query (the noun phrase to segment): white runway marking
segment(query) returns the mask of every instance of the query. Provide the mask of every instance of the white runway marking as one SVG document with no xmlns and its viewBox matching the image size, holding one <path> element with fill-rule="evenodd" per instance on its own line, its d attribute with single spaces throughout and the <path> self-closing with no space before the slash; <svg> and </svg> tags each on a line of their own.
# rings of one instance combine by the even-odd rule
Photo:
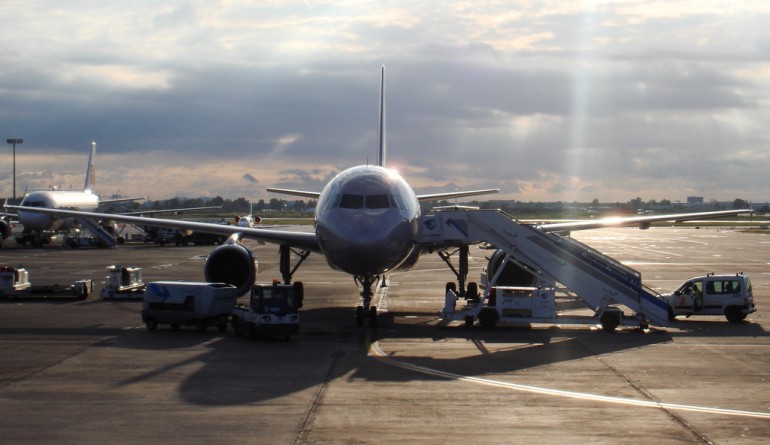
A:
<svg viewBox="0 0 770 445">
<path fill-rule="evenodd" d="M 378 342 L 373 342 L 370 349 L 377 359 L 392 365 L 430 375 L 442 377 L 479 384 L 539 394 L 576 399 L 643 407 L 656 408 L 671 410 L 698 412 L 713 414 L 770 419 L 770 413 L 706 407 L 665 403 L 645 400 L 639 400 L 552 389 L 499 381 L 476 377 L 472 377 L 434 369 L 405 362 L 394 358 L 386 354 L 380 347 Z"/>
</svg>

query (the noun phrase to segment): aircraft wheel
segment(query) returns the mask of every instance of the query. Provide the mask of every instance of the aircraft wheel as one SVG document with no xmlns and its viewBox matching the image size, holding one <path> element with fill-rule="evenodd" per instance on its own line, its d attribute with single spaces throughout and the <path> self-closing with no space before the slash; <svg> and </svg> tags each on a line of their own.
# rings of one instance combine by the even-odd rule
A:
<svg viewBox="0 0 770 445">
<path fill-rule="evenodd" d="M 476 282 L 470 282 L 467 287 L 466 294 L 466 300 L 474 300 L 478 298 L 479 294 L 478 290 L 478 286 Z"/>
<path fill-rule="evenodd" d="M 363 326 L 364 322 L 364 313 L 363 306 L 357 306 L 356 309 L 356 325 L 360 327 Z"/>
<path fill-rule="evenodd" d="M 370 326 L 378 326 L 377 309 L 375 306 L 371 306 L 369 310 L 369 315 L 368 313 Z"/>
<path fill-rule="evenodd" d="M 151 331 L 155 331 L 157 328 L 158 324 L 154 319 L 150 318 L 151 319 L 147 319 L 145 323 L 147 330 Z"/>
<path fill-rule="evenodd" d="M 466 328 L 472 328 L 474 323 L 474 317 L 470 316 L 466 316 L 464 319 L 464 324 Z"/>
</svg>

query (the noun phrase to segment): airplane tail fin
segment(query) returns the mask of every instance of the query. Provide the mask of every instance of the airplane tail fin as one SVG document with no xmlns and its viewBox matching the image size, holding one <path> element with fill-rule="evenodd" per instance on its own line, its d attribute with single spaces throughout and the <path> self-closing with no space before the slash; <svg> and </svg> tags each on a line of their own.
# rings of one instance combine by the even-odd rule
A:
<svg viewBox="0 0 770 445">
<path fill-rule="evenodd" d="M 90 154 L 87 168 L 85 181 L 83 191 L 86 192 L 92 192 L 94 188 L 95 184 L 95 165 L 94 167 L 95 160 L 96 146 L 96 142 L 92 142 L 92 146 Z"/>
<path fill-rule="evenodd" d="M 378 162 L 378 166 L 385 167 L 386 157 L 386 128 L 385 109 L 386 111 L 385 102 L 385 67 L 384 64 L 381 68 L 381 80 L 380 99 L 379 122 L 379 139 Z"/>
</svg>

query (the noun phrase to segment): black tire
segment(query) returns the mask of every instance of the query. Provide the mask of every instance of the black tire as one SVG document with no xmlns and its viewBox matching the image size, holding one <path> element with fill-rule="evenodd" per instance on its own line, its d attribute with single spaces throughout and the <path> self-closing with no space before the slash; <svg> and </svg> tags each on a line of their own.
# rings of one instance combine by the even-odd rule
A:
<svg viewBox="0 0 770 445">
<path fill-rule="evenodd" d="M 478 298 L 479 297 L 478 286 L 476 282 L 470 282 L 467 287 L 466 294 L 465 298 L 467 299 L 465 300 L 474 300 Z"/>
<path fill-rule="evenodd" d="M 378 324 L 377 308 L 374 306 L 369 307 L 369 312 L 368 316 L 369 320 L 369 325 L 372 326 L 377 326 Z"/>
<path fill-rule="evenodd" d="M 217 331 L 220 333 L 223 333 L 227 331 L 227 322 L 225 321 L 221 321 L 216 324 Z"/>
<path fill-rule="evenodd" d="M 743 321 L 746 317 L 746 316 L 739 307 L 735 306 L 731 306 L 725 309 L 725 316 L 727 320 L 731 323 L 739 323 Z"/>
<path fill-rule="evenodd" d="M 246 334 L 245 333 L 243 329 L 243 321 L 238 317 L 234 317 L 232 321 L 233 331 L 236 337 L 242 337 Z"/>
<path fill-rule="evenodd" d="M 171 326 L 172 330 L 178 330 L 180 328 L 180 324 L 176 323 L 172 323 L 170 326 Z"/>
<path fill-rule="evenodd" d="M 363 306 L 357 306 L 356 309 L 356 326 L 360 326 L 359 327 L 363 326 L 364 322 L 364 313 Z"/>
<path fill-rule="evenodd" d="M 602 314 L 600 318 L 600 323 L 604 332 L 611 333 L 615 332 L 615 331 L 620 324 L 620 321 L 622 314 L 620 311 L 612 310 L 605 310 Z"/>
<path fill-rule="evenodd" d="M 493 308 L 489 307 L 481 310 L 478 317 L 481 327 L 486 329 L 490 329 L 494 328 L 499 320 L 498 312 Z"/>
<path fill-rule="evenodd" d="M 196 321 L 195 328 L 198 333 L 199 332 L 205 332 L 207 328 L 207 324 L 205 322 L 201 321 L 197 322 Z"/>
<path fill-rule="evenodd" d="M 450 290 L 456 294 L 457 292 L 457 290 L 456 283 L 452 282 L 447 282 L 445 286 L 445 294 Z"/>
<path fill-rule="evenodd" d="M 466 316 L 464 319 L 464 326 L 467 328 L 472 328 L 474 323 L 474 318 L 471 316 Z"/>
<path fill-rule="evenodd" d="M 295 292 L 295 296 L 297 299 L 297 308 L 302 308 L 303 304 L 304 296 L 304 287 L 303 282 L 299 281 L 301 282 L 296 282 L 293 284 Z"/>
<path fill-rule="evenodd" d="M 150 318 L 145 321 L 145 325 L 148 331 L 154 331 L 157 329 L 158 323 L 152 318 Z"/>
</svg>

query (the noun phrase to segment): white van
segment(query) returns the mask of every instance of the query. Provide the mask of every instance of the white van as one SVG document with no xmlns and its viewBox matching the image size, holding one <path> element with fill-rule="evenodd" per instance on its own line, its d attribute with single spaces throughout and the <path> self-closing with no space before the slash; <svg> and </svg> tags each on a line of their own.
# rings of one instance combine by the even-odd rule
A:
<svg viewBox="0 0 770 445">
<path fill-rule="evenodd" d="M 669 315 L 672 320 L 677 316 L 706 315 L 725 316 L 728 321 L 735 323 L 743 321 L 747 315 L 756 311 L 753 299 L 751 283 L 749 277 L 742 274 L 730 275 L 715 275 L 711 273 L 705 276 L 695 277 L 687 280 L 671 293 L 662 295 L 662 298 L 669 304 Z"/>
</svg>

